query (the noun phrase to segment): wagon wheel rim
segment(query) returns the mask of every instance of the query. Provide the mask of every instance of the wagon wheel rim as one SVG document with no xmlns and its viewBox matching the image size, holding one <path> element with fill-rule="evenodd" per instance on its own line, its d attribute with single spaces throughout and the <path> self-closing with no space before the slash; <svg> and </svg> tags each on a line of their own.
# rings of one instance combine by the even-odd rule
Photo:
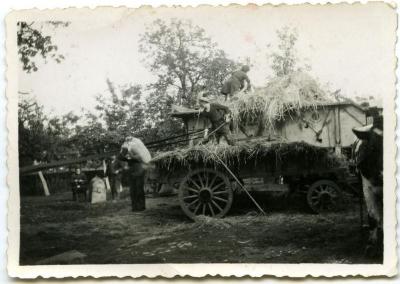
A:
<svg viewBox="0 0 400 284">
<path fill-rule="evenodd" d="M 203 168 L 205 169 L 198 169 L 190 172 L 181 183 L 179 190 L 179 197 L 180 205 L 185 214 L 192 219 L 196 219 L 196 216 L 202 215 L 219 218 L 224 216 L 229 210 L 232 204 L 233 198 L 233 193 L 228 178 L 222 173 L 213 169 Z"/>
<path fill-rule="evenodd" d="M 341 194 L 339 187 L 334 182 L 327 180 L 321 180 L 323 181 L 318 181 L 313 184 L 309 189 L 307 195 L 307 201 L 309 206 L 313 211 L 317 213 L 330 212 L 334 211 L 340 206 Z"/>
</svg>

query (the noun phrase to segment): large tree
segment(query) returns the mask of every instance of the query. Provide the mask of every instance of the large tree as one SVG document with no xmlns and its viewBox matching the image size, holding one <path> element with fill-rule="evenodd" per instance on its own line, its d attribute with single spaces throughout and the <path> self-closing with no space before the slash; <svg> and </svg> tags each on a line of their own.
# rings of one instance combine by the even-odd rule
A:
<svg viewBox="0 0 400 284">
<path fill-rule="evenodd" d="M 191 106 L 195 103 L 196 94 L 202 87 L 206 87 L 210 91 L 217 94 L 222 85 L 224 79 L 237 67 L 234 61 L 228 59 L 224 51 L 217 48 L 217 44 L 210 39 L 206 34 L 204 29 L 194 25 L 189 21 L 173 19 L 168 22 L 161 20 L 157 20 L 152 23 L 141 37 L 140 44 L 140 51 L 145 54 L 145 61 L 151 72 L 157 76 L 157 81 L 149 86 L 160 96 L 170 96 L 174 102 L 184 105 Z"/>
<path fill-rule="evenodd" d="M 272 52 L 269 56 L 272 60 L 271 67 L 273 71 L 275 76 L 279 77 L 287 75 L 295 71 L 309 70 L 310 66 L 302 61 L 298 54 L 296 47 L 299 35 L 296 29 L 286 26 L 281 29 L 277 30 L 276 35 L 277 33 L 278 43 L 277 50 Z"/>
</svg>

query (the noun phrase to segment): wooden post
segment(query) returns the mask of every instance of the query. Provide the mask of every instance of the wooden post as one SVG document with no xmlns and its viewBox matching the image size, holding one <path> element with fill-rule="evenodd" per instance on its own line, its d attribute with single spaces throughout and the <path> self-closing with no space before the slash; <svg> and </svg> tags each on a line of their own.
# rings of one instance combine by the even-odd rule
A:
<svg viewBox="0 0 400 284">
<path fill-rule="evenodd" d="M 104 179 L 106 187 L 107 194 L 111 192 L 111 188 L 109 178 L 110 177 L 106 176 L 107 168 L 106 160 L 104 158 L 103 161 L 103 165 Z"/>
<path fill-rule="evenodd" d="M 334 114 L 335 130 L 335 154 L 340 156 L 341 154 L 341 131 L 340 129 L 341 125 L 339 120 L 340 118 L 340 113 L 339 115 L 340 110 L 338 106 L 335 106 Z"/>
<path fill-rule="evenodd" d="M 41 181 L 41 185 L 42 184 L 45 196 L 50 196 L 50 192 L 49 191 L 47 182 L 41 170 L 40 172 L 39 170 L 38 174 Z M 35 159 L 34 161 L 34 165 L 38 165 L 39 164 Z"/>
</svg>

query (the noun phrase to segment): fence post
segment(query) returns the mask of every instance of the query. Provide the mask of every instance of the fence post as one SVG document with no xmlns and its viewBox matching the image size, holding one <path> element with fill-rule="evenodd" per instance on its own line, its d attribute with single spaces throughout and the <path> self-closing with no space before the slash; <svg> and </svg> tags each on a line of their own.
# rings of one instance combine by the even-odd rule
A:
<svg viewBox="0 0 400 284">
<path fill-rule="evenodd" d="M 45 196 L 49 196 L 50 194 L 48 187 L 47 182 L 42 172 L 43 171 L 39 171 L 38 174 L 42 184 L 44 191 Z M 39 164 L 35 159 L 34 161 L 34 165 L 35 165 Z"/>
</svg>

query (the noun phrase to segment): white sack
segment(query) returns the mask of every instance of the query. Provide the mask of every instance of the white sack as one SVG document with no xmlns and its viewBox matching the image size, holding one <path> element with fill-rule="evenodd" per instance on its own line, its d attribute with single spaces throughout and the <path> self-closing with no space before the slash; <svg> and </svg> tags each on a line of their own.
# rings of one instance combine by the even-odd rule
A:
<svg viewBox="0 0 400 284">
<path fill-rule="evenodd" d="M 103 179 L 97 176 L 96 176 L 90 181 L 91 193 L 91 204 L 100 203 L 106 202 L 106 187 L 105 183 Z"/>
<path fill-rule="evenodd" d="M 141 140 L 137 138 L 133 137 L 126 139 L 121 148 L 123 149 L 126 148 L 127 150 L 127 155 L 124 157 L 127 159 L 135 159 L 139 160 L 144 163 L 149 163 L 151 159 L 151 155 L 149 151 Z"/>
</svg>

